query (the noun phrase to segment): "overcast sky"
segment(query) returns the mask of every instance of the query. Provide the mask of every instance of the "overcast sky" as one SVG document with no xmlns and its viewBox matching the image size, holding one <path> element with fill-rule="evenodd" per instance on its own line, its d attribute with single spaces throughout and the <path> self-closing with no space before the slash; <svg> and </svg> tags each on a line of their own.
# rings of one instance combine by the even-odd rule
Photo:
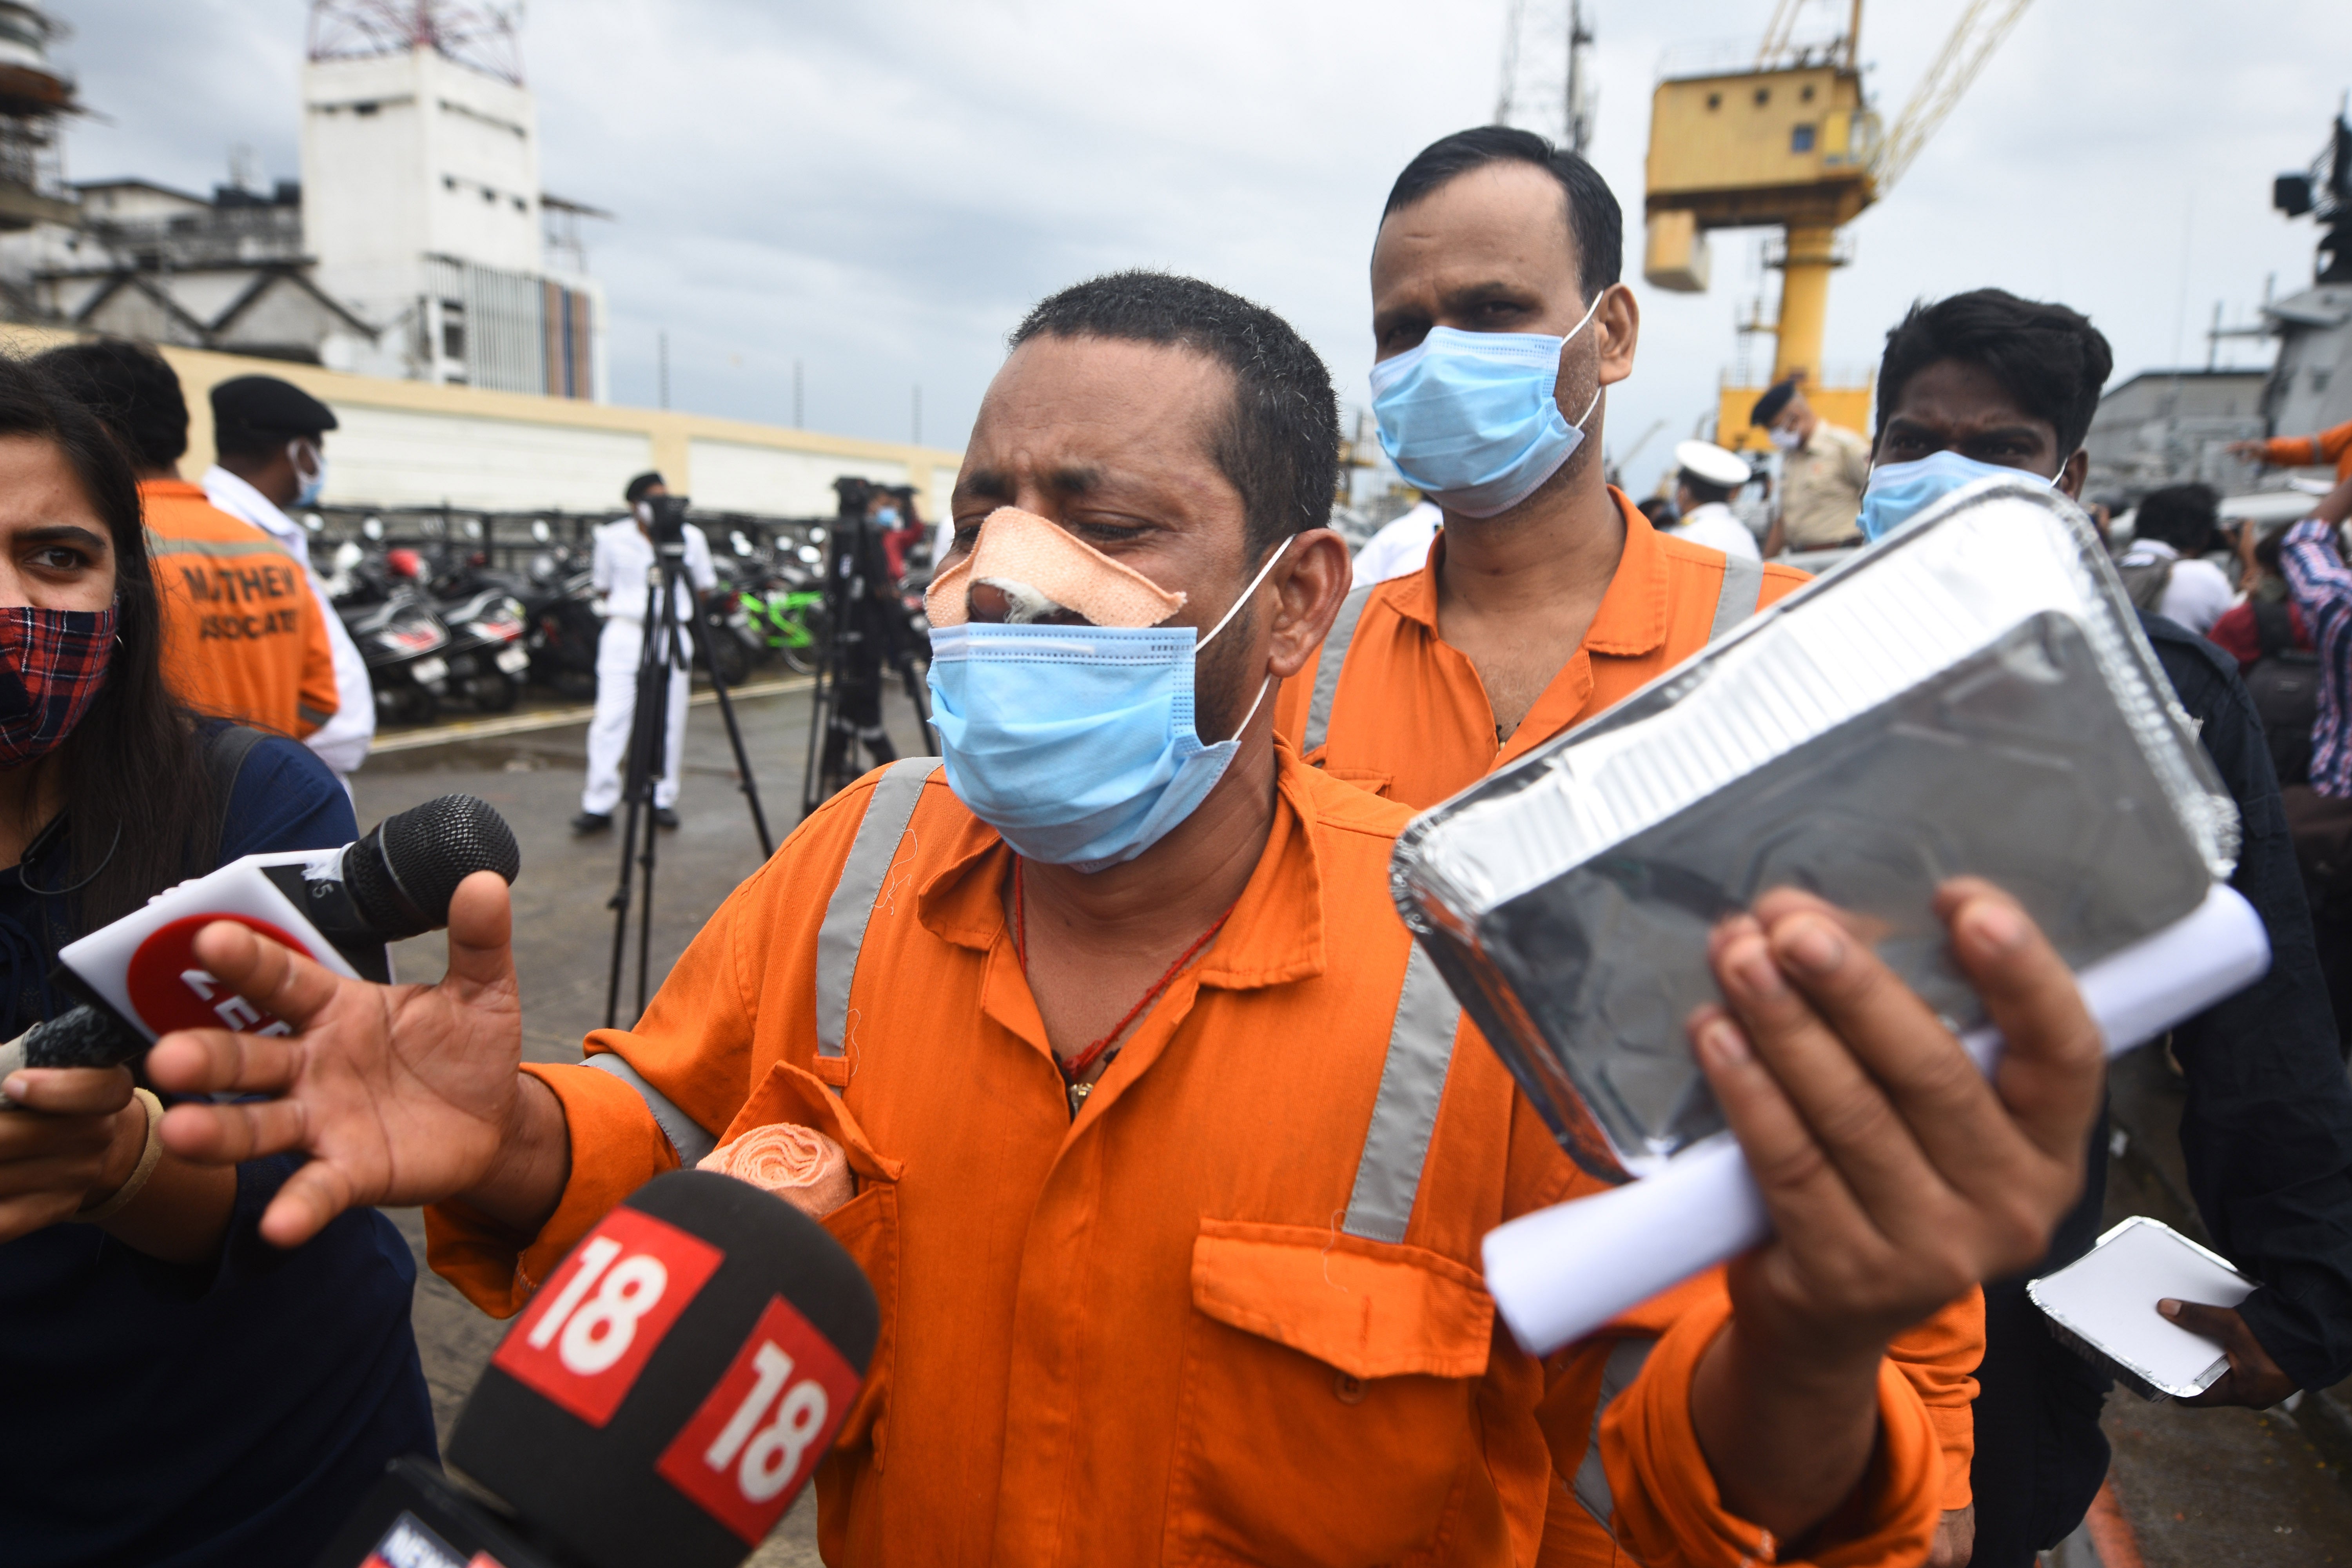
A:
<svg viewBox="0 0 2352 1568">
<path fill-rule="evenodd" d="M 1097 271 L 1145 264 L 1192 272 L 1254 297 L 1293 321 L 1324 353 L 1351 409 L 1368 400 L 1367 250 L 1386 186 L 1420 146 L 1494 113 L 1507 0 L 536 0 L 523 31 L 549 190 L 619 215 L 591 228 L 591 268 L 610 291 L 614 400 L 654 403 L 656 332 L 667 330 L 674 406 L 789 423 L 793 361 L 805 362 L 806 424 L 846 435 L 906 440 L 918 384 L 927 442 L 959 447 L 1020 312 L 1045 292 Z M 2214 301 L 2245 320 L 2273 273 L 2283 294 L 2308 284 L 2315 232 L 2267 210 L 2271 177 L 2309 163 L 2352 76 L 2352 21 L 2340 0 L 2264 0 L 2221 17 L 2206 0 L 2043 0 L 2032 6 L 1895 193 L 1852 226 L 1856 261 L 1832 282 L 1826 372 L 1872 363 L 1885 330 L 1911 300 L 1991 283 L 2085 310 L 2115 342 L 2119 374 L 2203 360 Z M 266 178 L 295 176 L 305 0 L 46 0 L 76 34 L 59 51 L 101 120 L 68 131 L 72 177 L 135 175 L 200 190 L 225 177 L 233 148 L 250 146 Z M 1619 454 L 1664 420 L 1628 473 L 1646 485 L 1671 443 L 1708 416 L 1741 300 L 1759 289 L 1751 236 L 1717 235 L 1711 293 L 1668 295 L 1639 281 L 1641 179 L 1652 89 L 1665 48 L 1761 33 L 1769 0 L 1591 0 L 1601 100 L 1591 155 L 1629 209 L 1627 273 L 1644 310 L 1638 371 L 1610 395 L 1606 441 Z M 1963 0 L 1874 0 L 1863 26 L 1869 89 L 1891 124 L 1963 7 Z M 1801 36 L 1832 32 L 1843 0 L 1811 0 Z"/>
</svg>

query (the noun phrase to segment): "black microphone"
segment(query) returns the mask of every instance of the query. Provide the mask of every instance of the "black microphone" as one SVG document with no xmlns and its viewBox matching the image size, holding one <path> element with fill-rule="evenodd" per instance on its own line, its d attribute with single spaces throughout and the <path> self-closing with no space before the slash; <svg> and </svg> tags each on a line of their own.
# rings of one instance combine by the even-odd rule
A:
<svg viewBox="0 0 2352 1568">
<path fill-rule="evenodd" d="M 317 1568 L 392 1563 L 464 1568 L 481 1552 L 506 1568 L 734 1568 L 759 1545 L 803 1488 L 856 1401 L 880 1326 L 875 1293 L 856 1263 L 820 1225 L 764 1190 L 716 1173 L 679 1170 L 655 1179 L 607 1215 L 556 1268 L 505 1336 L 457 1418 L 445 1458 L 474 1490 L 415 1460 L 397 1461 L 320 1559 Z"/>
<path fill-rule="evenodd" d="M 511 830 L 493 807 L 476 797 L 451 794 L 388 817 L 361 839 L 338 849 L 250 855 L 159 894 L 143 908 L 66 946 L 54 979 L 83 1003 L 0 1047 L 0 1077 L 18 1067 L 110 1067 L 137 1058 L 160 1035 L 183 1026 L 225 1026 L 259 1033 L 289 1033 L 283 1024 L 236 996 L 202 969 L 190 947 L 195 933 L 215 918 L 243 922 L 340 972 L 383 984 L 392 978 L 385 943 L 444 927 L 457 886 L 474 870 L 493 870 L 511 884 L 520 868 L 520 850 Z"/>
<path fill-rule="evenodd" d="M 264 873 L 294 900 L 319 931 L 356 963 L 363 953 L 380 955 L 383 944 L 443 928 L 457 885 L 477 870 L 493 870 L 511 885 L 520 868 L 520 848 L 510 828 L 495 808 L 478 797 L 453 793 L 387 817 L 362 838 L 333 853 L 326 865 L 268 867 Z"/>
</svg>

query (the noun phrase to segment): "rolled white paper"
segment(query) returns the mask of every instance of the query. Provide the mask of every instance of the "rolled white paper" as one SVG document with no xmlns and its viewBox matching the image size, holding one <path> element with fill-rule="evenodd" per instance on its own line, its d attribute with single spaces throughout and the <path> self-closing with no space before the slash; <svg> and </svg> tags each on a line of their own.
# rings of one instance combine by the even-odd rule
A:
<svg viewBox="0 0 2352 1568">
<path fill-rule="evenodd" d="M 1738 1143 L 1727 1133 L 1667 1162 L 1658 1172 L 1614 1191 L 1566 1203 L 1512 1220 L 1486 1235 L 1483 1246 L 1486 1286 L 1518 1344 L 1531 1354 L 1545 1355 L 1593 1331 L 1638 1303 L 1769 1238 L 1769 1217 Z M 2085 968 L 2076 977 L 2086 1005 L 2103 1031 L 2110 1057 L 2142 1043 L 2261 978 L 2271 959 L 2265 930 L 2252 908 L 2231 888 L 2217 884 L 2196 910 L 2171 925 Z M 2000 1056 L 2000 1038 L 1989 1026 L 1963 1036 L 1961 1044 L 1988 1073 Z"/>
</svg>

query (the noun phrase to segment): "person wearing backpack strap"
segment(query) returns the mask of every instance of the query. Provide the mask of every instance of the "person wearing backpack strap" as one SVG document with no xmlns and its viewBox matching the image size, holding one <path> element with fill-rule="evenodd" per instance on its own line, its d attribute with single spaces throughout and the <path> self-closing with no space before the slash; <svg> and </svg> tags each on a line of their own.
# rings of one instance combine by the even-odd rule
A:
<svg viewBox="0 0 2352 1568">
<path fill-rule="evenodd" d="M 2210 487 L 2198 483 L 2160 488 L 2144 498 L 2137 508 L 2134 542 L 2116 561 L 2116 567 L 2136 606 L 2162 615 L 2200 634 L 2206 633 L 2230 606 L 2236 595 L 2226 573 L 2201 556 L 2212 546 L 2218 521 L 2219 498 Z"/>
</svg>

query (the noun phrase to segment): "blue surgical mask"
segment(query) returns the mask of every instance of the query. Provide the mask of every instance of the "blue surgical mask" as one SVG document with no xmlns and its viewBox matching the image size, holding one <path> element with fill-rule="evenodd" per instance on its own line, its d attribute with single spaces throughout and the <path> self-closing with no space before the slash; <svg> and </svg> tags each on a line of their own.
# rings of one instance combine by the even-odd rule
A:
<svg viewBox="0 0 2352 1568">
<path fill-rule="evenodd" d="M 932 628 L 929 686 L 948 780 L 957 797 L 1025 858 L 1088 873 L 1137 858 L 1190 816 L 1220 781 L 1272 681 L 1267 678 L 1233 737 L 1204 746 L 1193 727 L 1195 657 L 1233 620 L 1285 552 L 1276 550 L 1216 626 L 1202 637 L 1188 626 L 1129 628 L 980 623 Z"/>
<path fill-rule="evenodd" d="M 298 441 L 289 443 L 288 450 L 299 483 L 299 488 L 292 504 L 299 509 L 305 509 L 317 505 L 323 492 L 327 477 L 327 462 L 322 449 L 310 447 L 308 443 Z M 305 458 L 315 463 L 315 468 L 305 469 Z"/>
<path fill-rule="evenodd" d="M 1857 521 L 1867 541 L 1874 542 L 1952 492 L 1979 480 L 1997 477 L 2031 479 L 2054 487 L 2056 481 L 2026 469 L 1981 462 L 1948 448 L 1916 460 L 1880 465 L 1871 470 Z"/>
<path fill-rule="evenodd" d="M 1453 513 L 1472 518 L 1491 518 L 1518 504 L 1555 474 L 1579 447 L 1601 392 L 1597 385 L 1587 409 L 1572 426 L 1564 418 L 1555 396 L 1562 351 L 1591 320 L 1603 296 L 1597 294 L 1585 315 L 1565 338 L 1536 333 L 1484 333 L 1435 326 L 1415 349 L 1375 364 L 1370 374 L 1374 410 L 1383 447 L 1403 478 Z"/>
</svg>

